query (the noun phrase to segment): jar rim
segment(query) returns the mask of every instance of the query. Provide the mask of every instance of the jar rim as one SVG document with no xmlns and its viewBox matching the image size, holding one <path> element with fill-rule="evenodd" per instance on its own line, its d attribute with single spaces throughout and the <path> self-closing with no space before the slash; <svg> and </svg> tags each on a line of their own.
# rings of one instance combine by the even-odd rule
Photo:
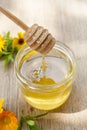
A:
<svg viewBox="0 0 87 130">
<path fill-rule="evenodd" d="M 27 45 L 26 45 L 22 48 L 20 49 L 16 56 L 15 61 L 15 69 L 17 78 L 22 82 L 23 82 L 23 84 L 29 85 L 29 88 L 34 89 L 38 89 L 42 88 L 42 87 L 45 89 L 57 88 L 55 87 L 57 86 L 58 87 L 59 86 L 60 87 L 65 84 L 71 79 L 72 79 L 73 76 L 76 70 L 76 61 L 75 57 L 73 53 L 69 47 L 63 43 L 59 41 L 57 41 L 54 47 L 54 48 L 57 47 L 59 51 L 60 50 L 61 51 L 62 50 L 67 53 L 68 58 L 72 61 L 72 68 L 73 68 L 69 75 L 68 74 L 67 78 L 62 79 L 62 80 L 51 85 L 45 85 L 33 83 L 29 81 L 21 75 L 21 74 L 18 69 L 18 62 L 17 64 L 18 60 L 17 60 L 19 56 L 19 55 L 23 55 L 23 51 L 27 51 L 25 50 L 28 49 L 31 51 L 32 49 Z M 43 87 L 44 86 L 48 86 L 47 87 Z"/>
</svg>

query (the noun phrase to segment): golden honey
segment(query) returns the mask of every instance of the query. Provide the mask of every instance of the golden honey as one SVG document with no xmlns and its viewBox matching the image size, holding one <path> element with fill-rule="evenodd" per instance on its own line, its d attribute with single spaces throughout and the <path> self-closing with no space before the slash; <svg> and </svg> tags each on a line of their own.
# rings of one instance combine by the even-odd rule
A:
<svg viewBox="0 0 87 130">
<path fill-rule="evenodd" d="M 55 45 L 51 52 L 45 56 L 43 56 L 35 51 L 32 50 L 27 46 L 21 50 L 18 54 L 16 58 L 15 65 L 16 74 L 19 81 L 21 90 L 24 97 L 27 102 L 34 107 L 43 110 L 51 110 L 56 108 L 60 106 L 66 101 L 70 94 L 72 87 L 72 83 L 74 79 L 75 71 L 76 66 L 75 59 L 72 52 L 64 45 L 60 45 L 58 42 L 58 45 Z"/>
</svg>

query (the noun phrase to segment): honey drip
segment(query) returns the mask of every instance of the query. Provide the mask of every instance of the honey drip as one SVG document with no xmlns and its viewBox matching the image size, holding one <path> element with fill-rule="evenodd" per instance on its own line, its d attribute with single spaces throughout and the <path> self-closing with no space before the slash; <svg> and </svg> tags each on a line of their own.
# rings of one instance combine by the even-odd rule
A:
<svg viewBox="0 0 87 130">
<path fill-rule="evenodd" d="M 34 70 L 35 76 L 36 74 L 36 80 L 33 81 L 33 83 L 44 85 L 51 85 L 56 83 L 53 79 L 49 78 L 46 77 L 46 72 L 48 65 L 45 60 L 45 55 L 42 56 L 42 61 L 40 69 L 42 70 L 43 76 L 43 77 L 38 80 L 37 79 L 39 77 L 38 72 L 37 70 Z"/>
</svg>

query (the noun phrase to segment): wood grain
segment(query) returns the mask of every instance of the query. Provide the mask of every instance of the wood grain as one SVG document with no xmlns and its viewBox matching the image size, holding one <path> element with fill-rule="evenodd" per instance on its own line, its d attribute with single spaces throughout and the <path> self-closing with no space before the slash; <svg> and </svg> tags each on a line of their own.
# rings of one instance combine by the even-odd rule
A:
<svg viewBox="0 0 87 130">
<path fill-rule="evenodd" d="M 0 5 L 2 5 L 8 9 L 10 10 L 17 16 L 24 21 L 27 25 L 31 26 L 33 23 L 37 23 L 47 28 L 53 35 L 56 39 L 68 45 L 73 51 L 76 57 L 77 63 L 77 73 L 75 81 L 73 84 L 73 89 L 71 94 L 67 102 L 62 106 L 58 109 L 52 112 L 55 113 L 60 113 L 58 112 L 65 113 L 70 113 L 79 112 L 84 110 L 87 109 L 87 57 L 87 1 L 85 0 L 54 0 L 25 0 L 18 0 L 20 1 L 14 0 L 11 1 L 7 0 L 8 1 L 2 0 L 4 1 L 0 1 Z M 22 97 L 20 91 L 18 87 L 16 78 L 15 77 L 14 69 L 13 64 L 5 73 L 3 67 L 3 62 L 0 62 L 0 97 L 4 97 L 5 99 L 5 106 L 6 108 L 11 110 L 16 113 L 19 118 L 20 114 L 20 111 L 23 110 L 27 113 L 38 113 L 42 112 L 38 110 L 33 108 L 26 103 L 25 102 Z M 84 125 L 79 120 L 79 125 L 76 125 L 76 122 L 74 118 L 73 120 L 73 125 L 71 125 L 68 121 L 67 125 L 66 121 L 53 119 L 53 118 L 50 120 L 46 118 L 39 120 L 39 126 L 41 126 L 46 130 L 87 130 L 87 125 L 82 126 Z M 16 26 L 16 25 L 3 15 L 0 12 L 0 33 L 6 32 L 7 31 L 11 31 L 12 35 L 16 35 L 17 32 L 22 30 L 20 28 Z M 87 121 L 87 114 L 85 114 L 85 117 Z M 25 128 L 24 126 L 24 130 L 28 130 Z"/>
</svg>

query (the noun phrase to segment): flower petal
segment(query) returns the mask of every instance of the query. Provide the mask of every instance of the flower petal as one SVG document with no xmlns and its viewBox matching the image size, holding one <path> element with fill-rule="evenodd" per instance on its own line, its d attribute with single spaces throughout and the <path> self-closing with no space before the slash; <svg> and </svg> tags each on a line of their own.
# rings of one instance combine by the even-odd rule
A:
<svg viewBox="0 0 87 130">
<path fill-rule="evenodd" d="M 23 32 L 19 32 L 18 35 L 18 37 L 19 39 L 24 38 L 24 33 Z"/>
<path fill-rule="evenodd" d="M 4 101 L 3 97 L 1 100 L 0 98 L 0 113 L 4 112 L 3 111 L 3 108 L 2 108 Z"/>
<path fill-rule="evenodd" d="M 4 37 L 0 35 L 0 50 L 1 52 L 3 48 L 4 50 L 5 41 Z"/>
</svg>

